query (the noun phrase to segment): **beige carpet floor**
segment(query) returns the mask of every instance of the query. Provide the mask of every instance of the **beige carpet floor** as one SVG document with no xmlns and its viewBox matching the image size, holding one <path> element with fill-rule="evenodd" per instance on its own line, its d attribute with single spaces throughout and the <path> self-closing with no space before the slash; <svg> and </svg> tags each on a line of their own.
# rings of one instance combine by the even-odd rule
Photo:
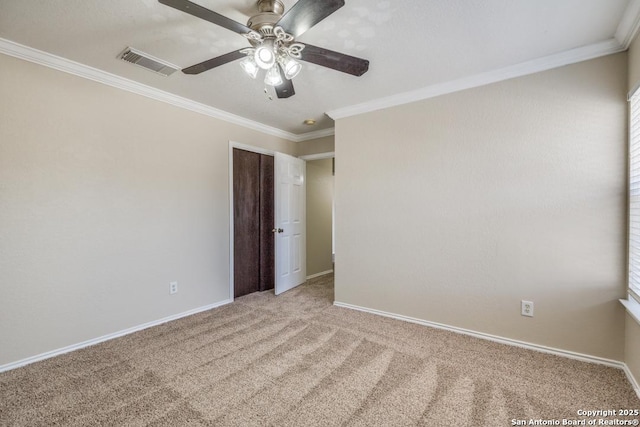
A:
<svg viewBox="0 0 640 427">
<path fill-rule="evenodd" d="M 509 426 L 515 420 L 599 419 L 577 415 L 577 410 L 640 408 L 640 402 L 621 370 L 549 355 L 333 306 L 333 277 L 327 274 L 276 298 L 271 291 L 248 295 L 231 304 L 64 355 L 0 374 L 0 426 L 104 425 L 115 426 L 258 426 Z"/>
</svg>

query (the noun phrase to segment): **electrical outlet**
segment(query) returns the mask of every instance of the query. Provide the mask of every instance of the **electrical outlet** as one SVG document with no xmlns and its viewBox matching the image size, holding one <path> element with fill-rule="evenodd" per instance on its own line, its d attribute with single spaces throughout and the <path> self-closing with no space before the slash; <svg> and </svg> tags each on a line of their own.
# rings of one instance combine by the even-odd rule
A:
<svg viewBox="0 0 640 427">
<path fill-rule="evenodd" d="M 176 294 L 178 291 L 178 282 L 176 281 L 172 282 L 170 282 L 170 294 Z"/>
<path fill-rule="evenodd" d="M 534 303 L 531 301 L 526 301 L 522 300 L 521 303 L 521 315 L 524 316 L 533 317 L 534 315 Z"/>
</svg>

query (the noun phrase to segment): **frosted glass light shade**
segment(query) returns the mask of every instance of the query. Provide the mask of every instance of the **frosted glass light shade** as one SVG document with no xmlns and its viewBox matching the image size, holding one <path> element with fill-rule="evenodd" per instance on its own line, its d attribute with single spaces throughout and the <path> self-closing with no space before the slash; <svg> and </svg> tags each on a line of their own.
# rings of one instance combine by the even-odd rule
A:
<svg viewBox="0 0 640 427">
<path fill-rule="evenodd" d="M 271 68 L 275 64 L 276 60 L 276 54 L 274 49 L 274 45 L 272 40 L 266 39 L 260 46 L 256 48 L 254 56 L 255 61 L 260 68 L 267 70 Z"/>
<path fill-rule="evenodd" d="M 257 75 L 259 68 L 257 64 L 254 59 L 250 56 L 248 56 L 240 62 L 240 65 L 243 69 L 251 78 L 255 79 Z"/>
<path fill-rule="evenodd" d="M 265 84 L 273 86 L 277 86 L 283 83 L 283 81 L 280 75 L 280 73 L 277 65 L 275 65 L 271 68 L 270 68 L 265 77 L 264 82 Z"/>
<path fill-rule="evenodd" d="M 290 80 L 294 78 L 301 70 L 302 66 L 299 62 L 288 56 L 281 60 L 284 73 L 286 79 Z"/>
</svg>

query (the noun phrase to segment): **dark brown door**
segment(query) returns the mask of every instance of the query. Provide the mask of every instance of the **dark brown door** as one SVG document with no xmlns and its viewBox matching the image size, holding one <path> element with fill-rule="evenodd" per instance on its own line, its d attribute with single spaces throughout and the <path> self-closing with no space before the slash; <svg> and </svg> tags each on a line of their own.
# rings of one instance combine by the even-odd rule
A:
<svg viewBox="0 0 640 427">
<path fill-rule="evenodd" d="M 274 236 L 272 232 L 274 221 L 274 157 L 233 148 L 233 190 L 234 212 L 234 296 L 239 297 L 253 292 L 273 289 L 275 280 L 274 269 Z"/>
<path fill-rule="evenodd" d="M 274 192 L 274 157 L 265 155 L 261 155 L 260 170 L 260 211 L 259 215 L 260 221 L 260 283 L 259 290 L 262 291 L 273 289 L 275 284 L 275 235 L 272 231 L 275 225 L 274 210 L 275 197 Z"/>
</svg>

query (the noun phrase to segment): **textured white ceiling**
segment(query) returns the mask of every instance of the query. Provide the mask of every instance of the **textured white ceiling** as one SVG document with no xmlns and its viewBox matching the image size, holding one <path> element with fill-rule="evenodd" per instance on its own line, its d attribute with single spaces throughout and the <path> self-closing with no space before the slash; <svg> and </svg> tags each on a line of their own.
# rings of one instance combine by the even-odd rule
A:
<svg viewBox="0 0 640 427">
<path fill-rule="evenodd" d="M 161 4 L 154 0 L 0 0 L 0 38 L 31 47 L 190 99 L 294 134 L 299 134 L 333 127 L 333 121 L 324 113 L 354 105 L 483 73 L 613 39 L 631 0 L 346 0 L 346 5 L 301 36 L 298 40 L 370 60 L 370 69 L 364 76 L 356 77 L 308 63 L 294 80 L 296 95 L 287 99 L 269 99 L 264 93 L 262 79 L 250 80 L 234 62 L 194 76 L 178 73 L 164 77 L 116 59 L 125 47 L 130 46 L 181 67 L 185 67 L 248 45 L 242 36 Z M 255 0 L 195 0 L 201 5 L 244 24 L 255 11 Z M 301 123 L 308 118 L 317 119 L 317 125 L 311 128 Z M 287 10 L 296 0 L 284 0 Z"/>
</svg>

